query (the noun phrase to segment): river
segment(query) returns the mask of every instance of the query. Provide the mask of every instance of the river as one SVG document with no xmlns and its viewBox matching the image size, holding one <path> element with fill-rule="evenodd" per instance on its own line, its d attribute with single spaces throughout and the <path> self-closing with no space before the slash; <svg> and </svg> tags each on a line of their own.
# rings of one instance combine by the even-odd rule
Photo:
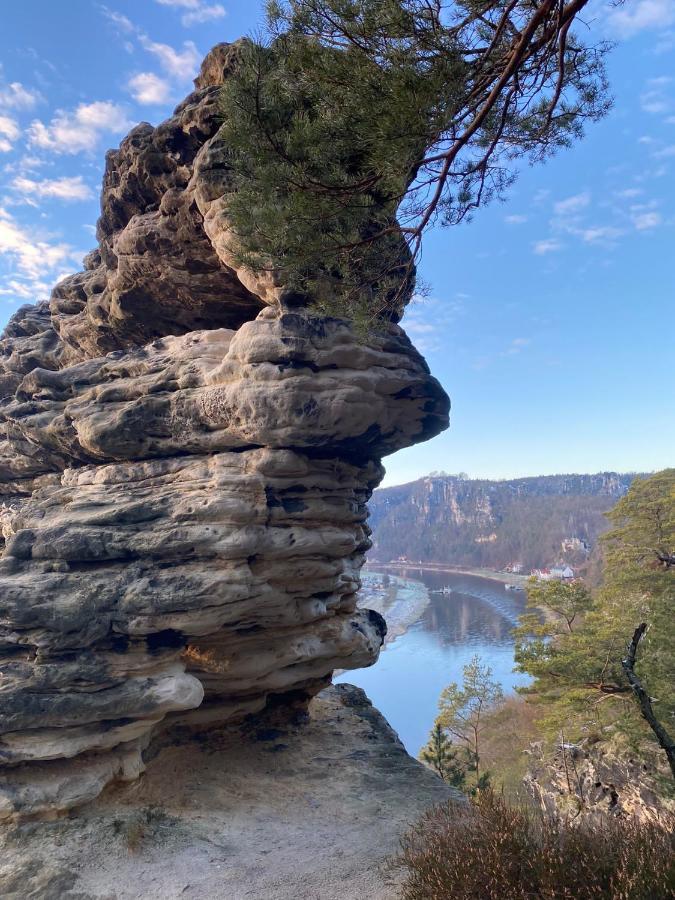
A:
<svg viewBox="0 0 675 900">
<path fill-rule="evenodd" d="M 426 743 L 437 712 L 438 698 L 443 688 L 452 681 L 462 681 L 462 667 L 475 655 L 492 668 L 494 677 L 507 693 L 528 682 L 528 676 L 513 672 L 514 644 L 511 632 L 525 606 L 524 592 L 508 590 L 499 582 L 477 576 L 412 570 L 401 574 L 408 582 L 406 596 L 413 582 L 417 593 L 426 587 L 429 601 L 413 623 L 382 650 L 379 661 L 373 667 L 343 672 L 334 681 L 356 684 L 364 689 L 375 706 L 384 714 L 411 754 L 415 756 Z M 366 585 L 382 578 L 382 573 L 370 569 L 364 572 Z M 392 577 L 400 593 L 404 588 L 405 580 Z M 452 588 L 452 594 L 431 593 L 445 586 Z"/>
</svg>

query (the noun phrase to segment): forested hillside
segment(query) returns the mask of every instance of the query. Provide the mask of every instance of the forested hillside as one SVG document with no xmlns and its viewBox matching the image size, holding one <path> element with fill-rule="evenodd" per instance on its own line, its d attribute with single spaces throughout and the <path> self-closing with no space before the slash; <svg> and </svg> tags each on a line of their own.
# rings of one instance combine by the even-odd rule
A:
<svg viewBox="0 0 675 900">
<path fill-rule="evenodd" d="M 521 563 L 526 571 L 534 567 L 549 566 L 561 561 L 577 566 L 585 562 L 607 524 L 604 514 L 625 494 L 636 474 L 599 473 L 594 475 L 555 475 L 500 481 L 474 480 L 452 475 L 429 476 L 411 483 L 375 491 L 370 505 L 374 545 L 370 554 L 371 560 L 388 561 L 403 555 L 409 559 L 477 567 L 501 568 L 512 563 Z"/>
</svg>

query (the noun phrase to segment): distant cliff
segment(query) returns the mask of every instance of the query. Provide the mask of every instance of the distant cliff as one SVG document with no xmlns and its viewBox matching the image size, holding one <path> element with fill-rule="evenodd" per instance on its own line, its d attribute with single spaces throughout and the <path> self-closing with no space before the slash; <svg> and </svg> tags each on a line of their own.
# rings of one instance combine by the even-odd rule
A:
<svg viewBox="0 0 675 900">
<path fill-rule="evenodd" d="M 373 530 L 373 547 L 369 558 L 384 562 L 405 555 L 409 560 L 443 562 L 459 565 L 498 568 L 521 562 L 525 571 L 563 561 L 576 566 L 584 563 L 606 525 L 605 514 L 626 491 L 636 474 L 608 473 L 589 475 L 554 475 L 500 481 L 472 480 L 450 475 L 430 476 L 404 485 L 376 490 L 370 505 L 370 525 Z"/>
</svg>

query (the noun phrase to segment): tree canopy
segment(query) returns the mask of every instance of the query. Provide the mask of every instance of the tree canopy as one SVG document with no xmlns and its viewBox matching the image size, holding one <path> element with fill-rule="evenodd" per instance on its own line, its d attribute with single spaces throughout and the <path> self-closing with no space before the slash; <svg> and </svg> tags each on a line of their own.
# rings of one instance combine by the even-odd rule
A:
<svg viewBox="0 0 675 900">
<path fill-rule="evenodd" d="M 603 60 L 607 45 L 586 46 L 573 27 L 588 0 L 299 0 L 274 0 L 268 3 L 267 38 L 243 44 L 237 69 L 224 86 L 222 140 L 228 149 L 233 191 L 227 209 L 235 237 L 232 250 L 252 270 L 276 270 L 290 290 L 311 295 L 318 306 L 346 315 L 397 316 L 411 294 L 424 231 L 431 224 L 458 225 L 489 199 L 502 196 L 514 177 L 516 160 L 527 158 L 536 163 L 580 136 L 585 122 L 599 119 L 609 107 Z"/>
<path fill-rule="evenodd" d="M 626 660 L 632 658 L 632 673 L 649 696 L 655 717 L 672 732 L 675 707 L 673 672 L 675 577 L 673 554 L 675 547 L 675 469 L 669 469 L 644 479 L 635 479 L 629 490 L 608 515 L 613 527 L 603 536 L 604 560 L 603 584 L 593 596 L 581 583 L 532 584 L 528 592 L 529 611 L 516 631 L 516 662 L 519 669 L 535 678 L 527 692 L 542 704 L 549 725 L 555 730 L 563 724 L 579 736 L 611 726 L 628 734 L 637 744 L 654 740 L 645 722 L 645 712 Z"/>
<path fill-rule="evenodd" d="M 482 736 L 485 730 L 487 715 L 503 700 L 503 692 L 500 685 L 494 680 L 491 668 L 482 664 L 479 656 L 475 656 L 463 668 L 463 678 L 461 686 L 454 682 L 445 687 L 439 698 L 439 713 L 431 733 L 429 742 L 420 757 L 433 766 L 445 780 L 457 786 L 463 786 L 471 774 L 473 789 L 483 789 L 489 782 L 489 773 L 481 769 Z"/>
</svg>

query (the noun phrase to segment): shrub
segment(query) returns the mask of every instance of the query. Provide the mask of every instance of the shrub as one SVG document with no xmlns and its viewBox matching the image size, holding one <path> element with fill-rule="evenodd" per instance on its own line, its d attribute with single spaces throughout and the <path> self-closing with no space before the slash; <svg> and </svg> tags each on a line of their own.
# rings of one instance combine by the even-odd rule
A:
<svg viewBox="0 0 675 900">
<path fill-rule="evenodd" d="M 481 792 L 464 806 L 454 802 L 429 810 L 402 840 L 400 853 L 393 863 L 394 870 L 403 872 L 402 900 L 517 900 L 569 898 L 575 900 L 663 900 L 675 896 L 674 846 L 672 824 L 641 823 L 634 820 L 611 819 L 601 825 L 557 820 L 507 803 L 503 797 L 488 790 Z"/>
</svg>

